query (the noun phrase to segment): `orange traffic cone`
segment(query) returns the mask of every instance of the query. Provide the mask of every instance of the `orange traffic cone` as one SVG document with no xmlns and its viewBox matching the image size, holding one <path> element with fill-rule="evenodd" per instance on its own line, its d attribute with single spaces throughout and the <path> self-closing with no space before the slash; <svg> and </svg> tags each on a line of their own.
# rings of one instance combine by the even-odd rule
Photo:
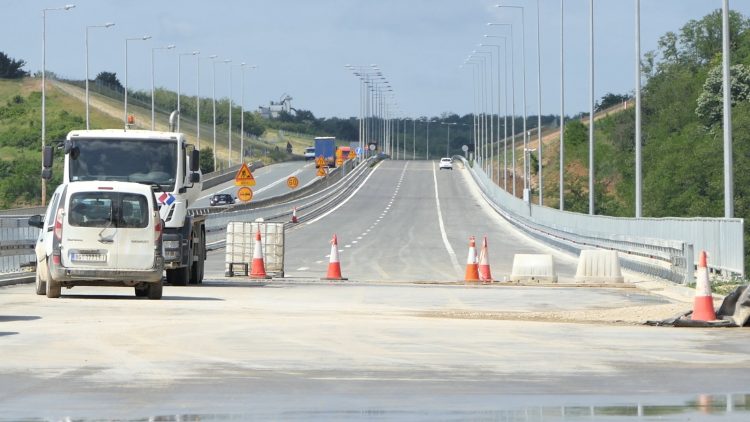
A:
<svg viewBox="0 0 750 422">
<path fill-rule="evenodd" d="M 479 257 L 478 271 L 480 280 L 490 282 L 492 281 L 492 277 L 489 263 L 488 250 L 488 245 L 487 238 L 488 237 L 484 236 L 482 246 Z"/>
<path fill-rule="evenodd" d="M 264 264 L 260 231 L 258 230 L 256 233 L 252 264 L 251 265 L 251 269 L 250 278 L 269 278 L 266 273 Z"/>
<path fill-rule="evenodd" d="M 693 311 L 691 319 L 695 321 L 711 321 L 716 320 L 716 318 L 708 275 L 706 251 L 701 251 L 699 259 L 697 274 L 696 286 Z"/>
<path fill-rule="evenodd" d="M 469 250 L 467 260 L 466 270 L 465 277 L 465 281 L 469 281 L 474 282 L 479 281 L 479 276 L 477 259 L 475 241 L 475 237 L 471 236 L 469 239 Z"/>
<path fill-rule="evenodd" d="M 339 258 L 339 254 L 336 234 L 334 234 L 330 244 L 332 244 L 328 269 L 327 276 L 321 280 L 348 280 L 342 277 L 340 263 Z"/>
<path fill-rule="evenodd" d="M 294 207 L 293 210 L 291 221 L 293 223 L 298 223 L 298 219 L 296 213 L 296 207 Z"/>
</svg>

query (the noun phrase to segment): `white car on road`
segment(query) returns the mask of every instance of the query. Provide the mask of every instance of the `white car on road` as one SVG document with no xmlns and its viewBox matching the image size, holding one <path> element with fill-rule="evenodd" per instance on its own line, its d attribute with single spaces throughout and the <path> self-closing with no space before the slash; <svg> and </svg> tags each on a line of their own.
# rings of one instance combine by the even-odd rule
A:
<svg viewBox="0 0 750 422">
<path fill-rule="evenodd" d="M 441 158 L 438 169 L 442 170 L 443 169 L 447 169 L 452 170 L 453 168 L 452 159 L 448 157 Z"/>
</svg>

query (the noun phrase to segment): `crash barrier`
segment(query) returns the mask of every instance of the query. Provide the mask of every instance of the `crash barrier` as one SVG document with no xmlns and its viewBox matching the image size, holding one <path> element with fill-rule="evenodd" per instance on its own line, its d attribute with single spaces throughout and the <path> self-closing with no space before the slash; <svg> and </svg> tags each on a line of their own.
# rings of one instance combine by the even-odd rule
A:
<svg viewBox="0 0 750 422">
<path fill-rule="evenodd" d="M 39 232 L 38 228 L 28 226 L 28 217 L 0 217 L 0 272 L 5 273 L 20 272 L 34 264 L 36 260 L 35 256 L 34 249 Z"/>
<path fill-rule="evenodd" d="M 556 283 L 558 280 L 552 255 L 546 254 L 515 254 L 513 261 L 510 281 L 531 281 Z"/>
<path fill-rule="evenodd" d="M 580 253 L 575 279 L 577 282 L 586 283 L 624 283 L 624 278 L 622 275 L 618 252 L 613 250 L 595 250 L 582 250 Z"/>
<path fill-rule="evenodd" d="M 619 251 L 621 264 L 624 268 L 681 283 L 691 283 L 694 279 L 694 271 L 697 264 L 694 249 L 706 250 L 711 258 L 711 271 L 736 274 L 744 278 L 744 220 L 739 218 L 630 218 L 589 215 L 563 211 L 528 203 L 508 193 L 491 181 L 478 165 L 471 167 L 464 157 L 459 157 L 490 204 L 510 222 L 531 236 L 562 249 L 578 254 L 581 250 L 599 248 Z"/>
<path fill-rule="evenodd" d="M 225 275 L 229 277 L 236 276 L 249 276 L 249 268 L 253 261 L 256 244 L 256 234 L 260 233 L 265 274 L 277 277 L 284 277 L 284 244 L 285 238 L 284 223 L 235 221 L 228 223 L 226 229 L 225 262 Z"/>
</svg>

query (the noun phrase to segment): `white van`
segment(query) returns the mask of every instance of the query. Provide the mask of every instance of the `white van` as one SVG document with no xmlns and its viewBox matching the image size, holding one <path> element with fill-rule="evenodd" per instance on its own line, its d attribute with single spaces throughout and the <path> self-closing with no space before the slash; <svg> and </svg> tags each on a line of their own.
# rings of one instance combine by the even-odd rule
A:
<svg viewBox="0 0 750 422">
<path fill-rule="evenodd" d="M 36 279 L 36 293 L 52 298 L 60 297 L 62 287 L 85 286 L 125 286 L 134 287 L 136 296 L 159 300 L 162 295 L 162 275 L 164 268 L 162 248 L 162 224 L 154 195 L 149 185 L 133 183 L 104 181 L 82 181 L 60 185 L 55 191 L 51 199 L 45 216 L 37 215 L 29 217 L 29 225 L 41 229 L 35 250 L 37 260 Z"/>
</svg>

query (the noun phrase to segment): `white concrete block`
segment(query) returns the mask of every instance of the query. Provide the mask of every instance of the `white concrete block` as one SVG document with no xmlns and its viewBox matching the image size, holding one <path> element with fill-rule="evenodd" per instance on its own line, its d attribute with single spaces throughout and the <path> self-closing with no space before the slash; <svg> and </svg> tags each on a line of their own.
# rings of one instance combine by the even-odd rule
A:
<svg viewBox="0 0 750 422">
<path fill-rule="evenodd" d="M 526 281 L 557 282 L 557 275 L 555 271 L 555 267 L 552 255 L 546 254 L 515 254 L 514 257 L 510 281 Z"/>
<path fill-rule="evenodd" d="M 580 254 L 575 280 L 576 282 L 589 283 L 624 283 L 624 277 L 622 276 L 619 258 L 617 251 L 594 249 L 592 250 L 582 250 Z"/>
</svg>

